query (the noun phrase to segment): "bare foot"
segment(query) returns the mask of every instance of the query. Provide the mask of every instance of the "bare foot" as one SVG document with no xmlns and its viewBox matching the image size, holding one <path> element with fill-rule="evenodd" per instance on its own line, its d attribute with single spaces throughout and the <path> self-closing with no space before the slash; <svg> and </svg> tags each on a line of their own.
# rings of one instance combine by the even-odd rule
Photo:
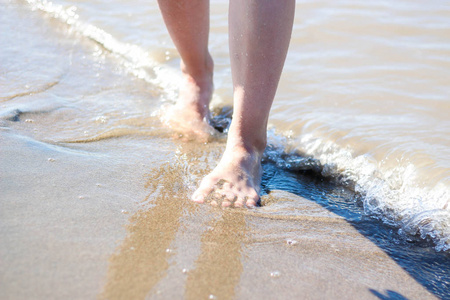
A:
<svg viewBox="0 0 450 300">
<path fill-rule="evenodd" d="M 192 200 L 199 203 L 208 202 L 215 206 L 220 205 L 223 207 L 241 207 L 245 206 L 250 207 L 255 207 L 259 200 L 260 185 L 262 173 L 261 162 L 262 152 L 254 151 L 249 151 L 244 148 L 238 147 L 227 147 L 222 158 L 216 168 L 208 175 L 203 179 L 199 187 L 192 196 Z"/>
<path fill-rule="evenodd" d="M 177 103 L 163 114 L 162 119 L 164 123 L 187 139 L 193 139 L 208 140 L 215 132 L 214 128 L 209 124 L 210 116 L 209 104 L 213 93 L 213 80 L 212 59 L 211 64 L 206 71 L 199 75 L 193 76 L 187 73 L 183 65 L 181 66 L 183 73 L 183 83 L 180 89 L 180 94 Z"/>
</svg>

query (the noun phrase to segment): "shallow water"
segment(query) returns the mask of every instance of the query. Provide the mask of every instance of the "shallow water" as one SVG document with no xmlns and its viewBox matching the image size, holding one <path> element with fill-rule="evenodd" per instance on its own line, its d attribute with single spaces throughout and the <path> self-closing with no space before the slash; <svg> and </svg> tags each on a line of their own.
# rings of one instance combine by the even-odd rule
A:
<svg viewBox="0 0 450 300">
<path fill-rule="evenodd" d="M 170 287 L 186 280 L 186 299 L 214 294 L 244 298 L 249 295 L 243 287 L 260 271 L 268 274 L 258 285 L 260 294 L 272 292 L 281 297 L 293 284 L 286 278 L 300 279 L 290 264 L 319 247 L 324 255 L 343 260 L 354 270 L 353 256 L 363 260 L 388 256 L 407 273 L 396 278 L 412 278 L 437 297 L 447 298 L 449 281 L 448 254 L 450 239 L 449 174 L 449 113 L 450 7 L 446 2 L 379 2 L 372 4 L 355 1 L 329 2 L 298 2 L 292 43 L 271 116 L 270 144 L 265 155 L 262 207 L 250 212 L 220 212 L 190 204 L 186 199 L 201 178 L 218 161 L 224 141 L 220 139 L 208 145 L 184 144 L 172 138 L 172 133 L 160 124 L 157 114 L 162 105 L 176 101 L 179 59 L 167 34 L 155 3 L 144 1 L 57 1 L 10 1 L 1 7 L 1 44 L 6 45 L 0 53 L 0 122 L 4 155 L 1 159 L 3 188 L 9 204 L 2 209 L 5 225 L 12 217 L 5 212 L 19 210 L 22 204 L 18 188 L 55 201 L 68 195 L 82 201 L 96 201 L 132 212 L 126 235 L 110 262 L 102 295 L 144 296 L 150 294 L 155 297 L 184 296 Z M 213 2 L 211 9 L 211 50 L 216 62 L 214 107 L 218 109 L 231 104 L 231 83 L 227 44 L 227 2 Z M 339 273 L 344 279 L 371 271 L 371 280 L 389 285 L 382 277 L 390 271 L 373 266 L 355 273 Z M 301 265 L 313 279 L 325 258 L 318 255 L 318 264 Z M 289 239 L 297 239 L 305 248 L 278 248 Z M 266 259 L 279 251 L 287 255 L 277 263 Z M 128 272 L 140 273 L 132 281 L 122 281 Z M 229 279 L 217 275 L 220 268 L 228 270 Z M 61 181 L 53 193 L 44 186 Z M 150 268 L 136 271 L 136 265 L 143 262 Z M 283 284 L 272 286 L 281 271 Z M 318 286 L 331 278 L 321 273 Z M 174 266 L 188 271 L 174 274 Z M 11 145 L 18 145 L 14 159 L 10 160 L 14 151 Z M 41 169 L 49 178 L 39 180 Z M 184 248 L 187 254 L 168 250 Z M 370 294 L 377 296 L 382 291 L 374 289 Z M 143 251 L 130 254 L 131 247 Z M 26 160 L 32 167 L 21 166 Z M 338 257 L 336 248 L 345 253 Z M 144 206 L 137 210 L 132 203 Z M 403 294 L 411 287 L 405 284 Z"/>
<path fill-rule="evenodd" d="M 269 121 L 276 135 L 289 137 L 280 147 L 314 157 L 323 166 L 322 175 L 336 177 L 360 194 L 366 213 L 401 229 L 404 234 L 434 239 L 438 250 L 449 250 L 450 218 L 449 193 L 450 163 L 449 159 L 450 104 L 449 100 L 450 66 L 450 5 L 443 1 L 424 1 L 368 4 L 357 1 L 325 2 L 298 2 L 292 41 L 283 75 Z M 179 58 L 165 30 L 156 4 L 143 1 L 129 2 L 107 2 L 108 9 L 103 9 L 104 1 L 79 2 L 63 1 L 53 3 L 29 0 L 31 9 L 45 11 L 44 16 L 54 19 L 54 26 L 92 40 L 100 45 L 93 51 L 99 64 L 106 52 L 117 57 L 117 67 L 156 86 L 158 103 L 176 101 Z M 215 59 L 215 79 L 216 93 L 213 106 L 218 107 L 231 104 L 231 77 L 227 46 L 227 2 L 217 1 L 211 7 L 211 51 Z M 47 70 L 48 84 L 53 84 L 62 73 L 56 66 Z M 145 111 L 157 110 L 158 105 L 138 108 Z M 9 93 L 24 93 L 19 87 Z M 108 119 L 98 110 L 98 118 Z M 271 143 L 278 143 L 279 137 L 274 136 Z M 115 125 L 106 124 L 111 130 L 116 131 Z M 23 1 L 10 3 L 23 6 Z M 99 106 L 107 104 L 97 100 Z"/>
</svg>

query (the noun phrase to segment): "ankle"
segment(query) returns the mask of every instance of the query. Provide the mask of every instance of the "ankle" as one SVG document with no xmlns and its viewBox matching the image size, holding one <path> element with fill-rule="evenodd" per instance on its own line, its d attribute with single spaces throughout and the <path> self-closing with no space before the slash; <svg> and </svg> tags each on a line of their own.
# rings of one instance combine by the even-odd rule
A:
<svg viewBox="0 0 450 300">
<path fill-rule="evenodd" d="M 266 146 L 266 139 L 260 140 L 252 138 L 252 139 L 237 138 L 229 135 L 228 137 L 227 144 L 226 148 L 234 152 L 254 156 L 261 158 Z"/>
<path fill-rule="evenodd" d="M 262 155 L 266 147 L 267 141 L 267 135 L 264 125 L 264 129 L 259 128 L 253 129 L 242 126 L 233 120 L 233 121 L 230 127 L 227 142 L 227 148 L 232 148 L 241 149 L 247 153 Z"/>
<path fill-rule="evenodd" d="M 209 119 L 209 105 L 213 91 L 213 63 L 212 58 L 208 55 L 205 64 L 199 64 L 196 66 L 189 68 L 182 60 L 181 65 L 181 69 L 183 76 L 183 82 L 180 91 L 179 99 L 177 102 L 178 109 L 197 113 L 203 118 Z"/>
<path fill-rule="evenodd" d="M 203 64 L 200 63 L 191 65 L 193 66 L 185 64 L 183 60 L 181 62 L 180 67 L 183 74 L 186 78 L 196 84 L 198 87 L 203 88 L 207 87 L 211 85 L 213 80 L 213 73 L 214 65 L 213 60 L 210 54 L 208 53 Z"/>
</svg>

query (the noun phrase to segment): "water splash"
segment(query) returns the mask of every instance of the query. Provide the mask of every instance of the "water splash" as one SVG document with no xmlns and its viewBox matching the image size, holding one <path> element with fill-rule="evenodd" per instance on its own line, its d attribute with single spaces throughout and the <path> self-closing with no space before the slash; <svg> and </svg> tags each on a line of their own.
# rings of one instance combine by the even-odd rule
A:
<svg viewBox="0 0 450 300">
<path fill-rule="evenodd" d="M 76 13 L 78 7 L 74 6 L 65 7 L 46 0 L 25 0 L 31 7 L 31 9 L 43 12 L 69 26 L 69 32 L 78 34 L 95 42 L 113 54 L 121 58 L 120 62 L 127 71 L 135 76 L 148 82 L 159 88 L 163 99 L 176 99 L 177 91 L 180 83 L 181 77 L 178 71 L 166 65 L 160 63 L 152 57 L 150 53 L 137 45 L 122 42 L 118 40 L 112 35 L 104 30 L 86 22 Z"/>
<path fill-rule="evenodd" d="M 269 134 L 269 142 L 264 159 L 275 162 L 278 167 L 293 171 L 302 171 L 309 170 L 317 173 L 325 177 L 331 178 L 352 189 L 358 195 L 357 200 L 362 203 L 365 214 L 393 227 L 398 228 L 400 234 L 409 240 L 416 241 L 425 240 L 434 243 L 436 251 L 450 251 L 450 208 L 449 204 L 450 194 L 449 188 L 444 183 L 438 183 L 433 187 L 419 187 L 416 182 L 416 167 L 410 163 L 392 168 L 386 172 L 379 169 L 376 162 L 367 155 L 354 155 L 350 149 L 344 149 L 332 142 L 319 139 L 309 135 L 303 136 L 300 144 L 296 144 L 293 140 L 276 133 L 273 129 Z"/>
<path fill-rule="evenodd" d="M 334 178 L 360 195 L 359 199 L 363 206 L 365 214 L 399 229 L 399 233 L 412 240 L 431 240 L 438 251 L 450 251 L 450 192 L 448 186 L 439 182 L 433 187 L 419 187 L 416 183 L 416 167 L 412 164 L 403 164 L 383 172 L 369 155 L 356 155 L 349 149 L 343 149 L 333 142 L 321 139 L 309 134 L 298 137 L 299 143 L 294 144 L 293 140 L 272 130 L 269 134 L 269 145 L 263 159 L 275 162 L 278 167 L 294 171 L 311 170 L 326 177 Z M 32 9 L 43 12 L 69 26 L 69 31 L 78 34 L 95 42 L 119 58 L 119 62 L 129 73 L 150 83 L 159 89 L 162 99 L 176 99 L 177 91 L 181 78 L 178 71 L 155 60 L 150 53 L 137 45 L 121 42 L 107 32 L 82 20 L 76 12 L 76 6 L 65 7 L 45 0 L 26 0 Z M 224 117 L 216 120 L 225 133 L 229 125 L 229 118 Z"/>
</svg>

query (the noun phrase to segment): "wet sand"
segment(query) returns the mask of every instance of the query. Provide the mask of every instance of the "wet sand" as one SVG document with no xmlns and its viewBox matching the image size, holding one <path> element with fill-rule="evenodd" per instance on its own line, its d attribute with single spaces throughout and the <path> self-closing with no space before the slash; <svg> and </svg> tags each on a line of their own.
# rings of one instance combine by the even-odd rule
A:
<svg viewBox="0 0 450 300">
<path fill-rule="evenodd" d="M 74 43 L 66 40 L 64 34 L 52 32 L 52 37 L 34 41 L 29 61 L 23 58 L 17 61 L 20 71 L 6 73 L 0 103 L 0 299 L 308 299 L 423 299 L 448 298 L 450 256 L 444 253 L 437 253 L 428 245 L 421 245 L 403 240 L 392 229 L 364 216 L 352 192 L 311 172 L 289 172 L 267 161 L 264 169 L 262 206 L 253 210 L 216 208 L 192 203 L 188 199 L 198 182 L 217 162 L 224 147 L 224 139 L 205 144 L 181 141 L 161 125 L 153 113 L 158 105 L 155 87 L 129 75 L 114 65 L 114 57 L 105 55 L 99 59 L 91 50 L 97 46 L 87 41 Z M 14 30 L 18 42 L 52 30 L 40 18 L 21 18 Z M 31 82 L 33 91 L 24 92 L 22 87 Z M 10 55 L 24 53 L 7 47 Z M 43 61 L 34 59 L 41 48 Z M 37 72 L 46 66 L 50 69 L 41 74 Z"/>
<path fill-rule="evenodd" d="M 209 299 L 274 299 L 291 298 L 320 299 L 329 298 L 360 299 L 381 298 L 396 295 L 398 299 L 431 299 L 435 297 L 374 243 L 363 235 L 342 217 L 305 198 L 285 191 L 273 190 L 263 198 L 264 207 L 255 210 L 221 209 L 191 203 L 188 199 L 187 175 L 203 173 L 219 155 L 222 145 L 215 144 L 204 146 L 167 141 L 149 140 L 149 144 L 158 146 L 139 165 L 126 163 L 113 166 L 101 164 L 92 157 L 71 159 L 71 155 L 50 148 L 28 138 L 14 136 L 9 130 L 1 129 L 2 205 L 0 222 L 1 234 L 1 299 L 90 299 L 98 297 L 102 299 Z M 296 202 L 296 214 L 273 215 L 279 208 L 286 212 L 291 202 Z M 113 140 L 82 146 L 85 151 L 117 142 Z M 178 143 L 177 156 L 160 149 L 174 147 Z M 212 158 L 207 165 L 203 160 L 207 157 Z"/>
</svg>

